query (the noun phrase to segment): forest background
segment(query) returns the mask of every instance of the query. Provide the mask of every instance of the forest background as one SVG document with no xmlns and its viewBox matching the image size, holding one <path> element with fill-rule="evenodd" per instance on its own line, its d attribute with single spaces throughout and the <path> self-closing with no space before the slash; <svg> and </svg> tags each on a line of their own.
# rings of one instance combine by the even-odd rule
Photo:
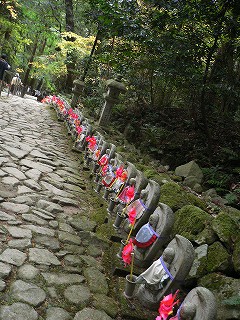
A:
<svg viewBox="0 0 240 320">
<path fill-rule="evenodd" d="M 106 80 L 121 74 L 127 91 L 113 110 L 111 126 L 123 134 L 128 141 L 136 146 L 139 152 L 157 160 L 163 165 L 169 165 L 170 169 L 195 159 L 204 172 L 204 184 L 207 189 L 213 187 L 233 206 L 239 207 L 240 187 L 239 181 L 240 165 L 240 30 L 240 1 L 236 0 L 64 0 L 0 0 L 0 53 L 6 53 L 13 70 L 19 72 L 24 83 L 34 89 L 42 78 L 44 89 L 53 94 L 61 94 L 70 99 L 74 79 L 84 80 L 85 86 L 82 102 L 94 119 L 98 119 L 104 101 L 103 94 L 106 90 Z"/>
</svg>

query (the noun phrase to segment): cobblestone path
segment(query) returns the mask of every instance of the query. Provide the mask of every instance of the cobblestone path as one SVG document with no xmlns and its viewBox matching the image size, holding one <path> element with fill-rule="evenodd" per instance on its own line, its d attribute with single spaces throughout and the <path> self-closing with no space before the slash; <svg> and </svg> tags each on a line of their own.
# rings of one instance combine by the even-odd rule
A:
<svg viewBox="0 0 240 320">
<path fill-rule="evenodd" d="M 1 300 L 0 313 L 0 319 L 9 320 L 33 320 L 37 319 L 58 320 L 72 319 L 77 320 L 109 320 L 117 317 L 117 307 L 113 299 L 109 297 L 109 289 L 107 280 L 101 260 L 103 249 L 106 243 L 100 241 L 92 231 L 96 228 L 96 223 L 88 218 L 92 207 L 88 200 L 88 194 L 89 182 L 81 171 L 77 154 L 71 151 L 71 144 L 63 124 L 58 122 L 54 118 L 54 111 L 30 98 L 24 99 L 13 96 L 8 98 L 3 96 L 0 100 L 0 242 L 0 296 Z"/>
</svg>

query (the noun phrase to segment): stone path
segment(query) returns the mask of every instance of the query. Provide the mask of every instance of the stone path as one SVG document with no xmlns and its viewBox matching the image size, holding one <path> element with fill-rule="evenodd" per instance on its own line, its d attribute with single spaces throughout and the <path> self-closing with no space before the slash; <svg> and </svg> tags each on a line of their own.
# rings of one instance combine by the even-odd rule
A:
<svg viewBox="0 0 240 320">
<path fill-rule="evenodd" d="M 97 224 L 89 218 L 92 209 L 88 194 L 90 188 L 89 182 L 81 171 L 77 154 L 72 152 L 70 140 L 62 123 L 57 122 L 54 118 L 54 111 L 32 99 L 23 99 L 13 96 L 8 97 L 2 96 L 0 100 L 0 242 L 0 296 L 1 300 L 0 313 L 0 319 L 9 320 L 33 320 L 37 319 L 58 320 L 72 319 L 77 320 L 105 320 L 116 319 L 118 310 L 115 301 L 109 296 L 109 285 L 101 262 L 103 251 L 107 244 L 99 239 L 94 232 Z"/>
</svg>

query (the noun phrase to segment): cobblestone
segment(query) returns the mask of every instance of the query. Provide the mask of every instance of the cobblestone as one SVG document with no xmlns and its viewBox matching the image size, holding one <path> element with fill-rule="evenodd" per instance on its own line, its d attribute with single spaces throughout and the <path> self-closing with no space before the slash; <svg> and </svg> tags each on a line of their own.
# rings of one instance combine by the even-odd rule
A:
<svg viewBox="0 0 240 320">
<path fill-rule="evenodd" d="M 101 242 L 94 234 L 96 224 L 88 214 L 89 208 L 86 198 L 89 182 L 82 176 L 78 155 L 71 150 L 72 143 L 66 133 L 63 124 L 55 120 L 53 112 L 49 108 L 29 97 L 25 98 L 0 96 L 0 214 L 2 245 L 0 251 L 0 289 L 1 293 L 0 320 L 44 320 L 93 319 L 109 320 L 113 319 L 106 313 L 104 297 L 114 304 L 108 294 L 108 280 L 101 262 L 101 255 L 103 248 L 106 244 Z M 93 301 L 93 296 L 96 292 L 102 294 L 101 299 L 94 300 L 95 309 L 91 308 Z M 110 316 L 116 316 L 115 307 Z M 80 214 L 85 213 L 82 220 Z"/>
</svg>

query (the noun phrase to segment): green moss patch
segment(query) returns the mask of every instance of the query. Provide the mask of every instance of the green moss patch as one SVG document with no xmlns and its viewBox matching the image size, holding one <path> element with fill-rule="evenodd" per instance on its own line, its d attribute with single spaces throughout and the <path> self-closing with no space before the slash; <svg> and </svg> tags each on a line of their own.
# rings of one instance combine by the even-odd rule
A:
<svg viewBox="0 0 240 320">
<path fill-rule="evenodd" d="M 208 272 L 225 271 L 229 269 L 229 266 L 230 256 L 227 251 L 220 242 L 214 242 L 208 249 L 207 263 L 206 267 Z"/>
<path fill-rule="evenodd" d="M 181 187 L 181 186 L 174 182 L 169 182 L 165 184 L 161 187 L 161 191 L 160 202 L 164 203 L 171 207 L 173 211 L 175 211 L 181 208 L 186 205 L 193 205 L 202 209 L 206 209 L 206 205 L 205 202 L 200 199 L 193 194 L 189 193 Z"/>
<path fill-rule="evenodd" d="M 188 238 L 189 240 L 194 241 L 197 235 L 203 231 L 206 226 L 210 224 L 213 218 L 206 212 L 199 208 L 195 206 L 191 205 L 185 205 L 185 206 L 178 210 L 175 214 L 175 220 L 173 230 L 174 235 L 179 234 L 183 236 Z"/>
<path fill-rule="evenodd" d="M 216 233 L 221 241 L 225 243 L 230 247 L 231 247 L 233 242 L 236 238 L 237 234 L 238 236 L 239 229 L 235 222 L 227 213 L 221 212 L 220 212 L 216 218 L 214 220 L 212 224 L 213 229 Z"/>
</svg>

